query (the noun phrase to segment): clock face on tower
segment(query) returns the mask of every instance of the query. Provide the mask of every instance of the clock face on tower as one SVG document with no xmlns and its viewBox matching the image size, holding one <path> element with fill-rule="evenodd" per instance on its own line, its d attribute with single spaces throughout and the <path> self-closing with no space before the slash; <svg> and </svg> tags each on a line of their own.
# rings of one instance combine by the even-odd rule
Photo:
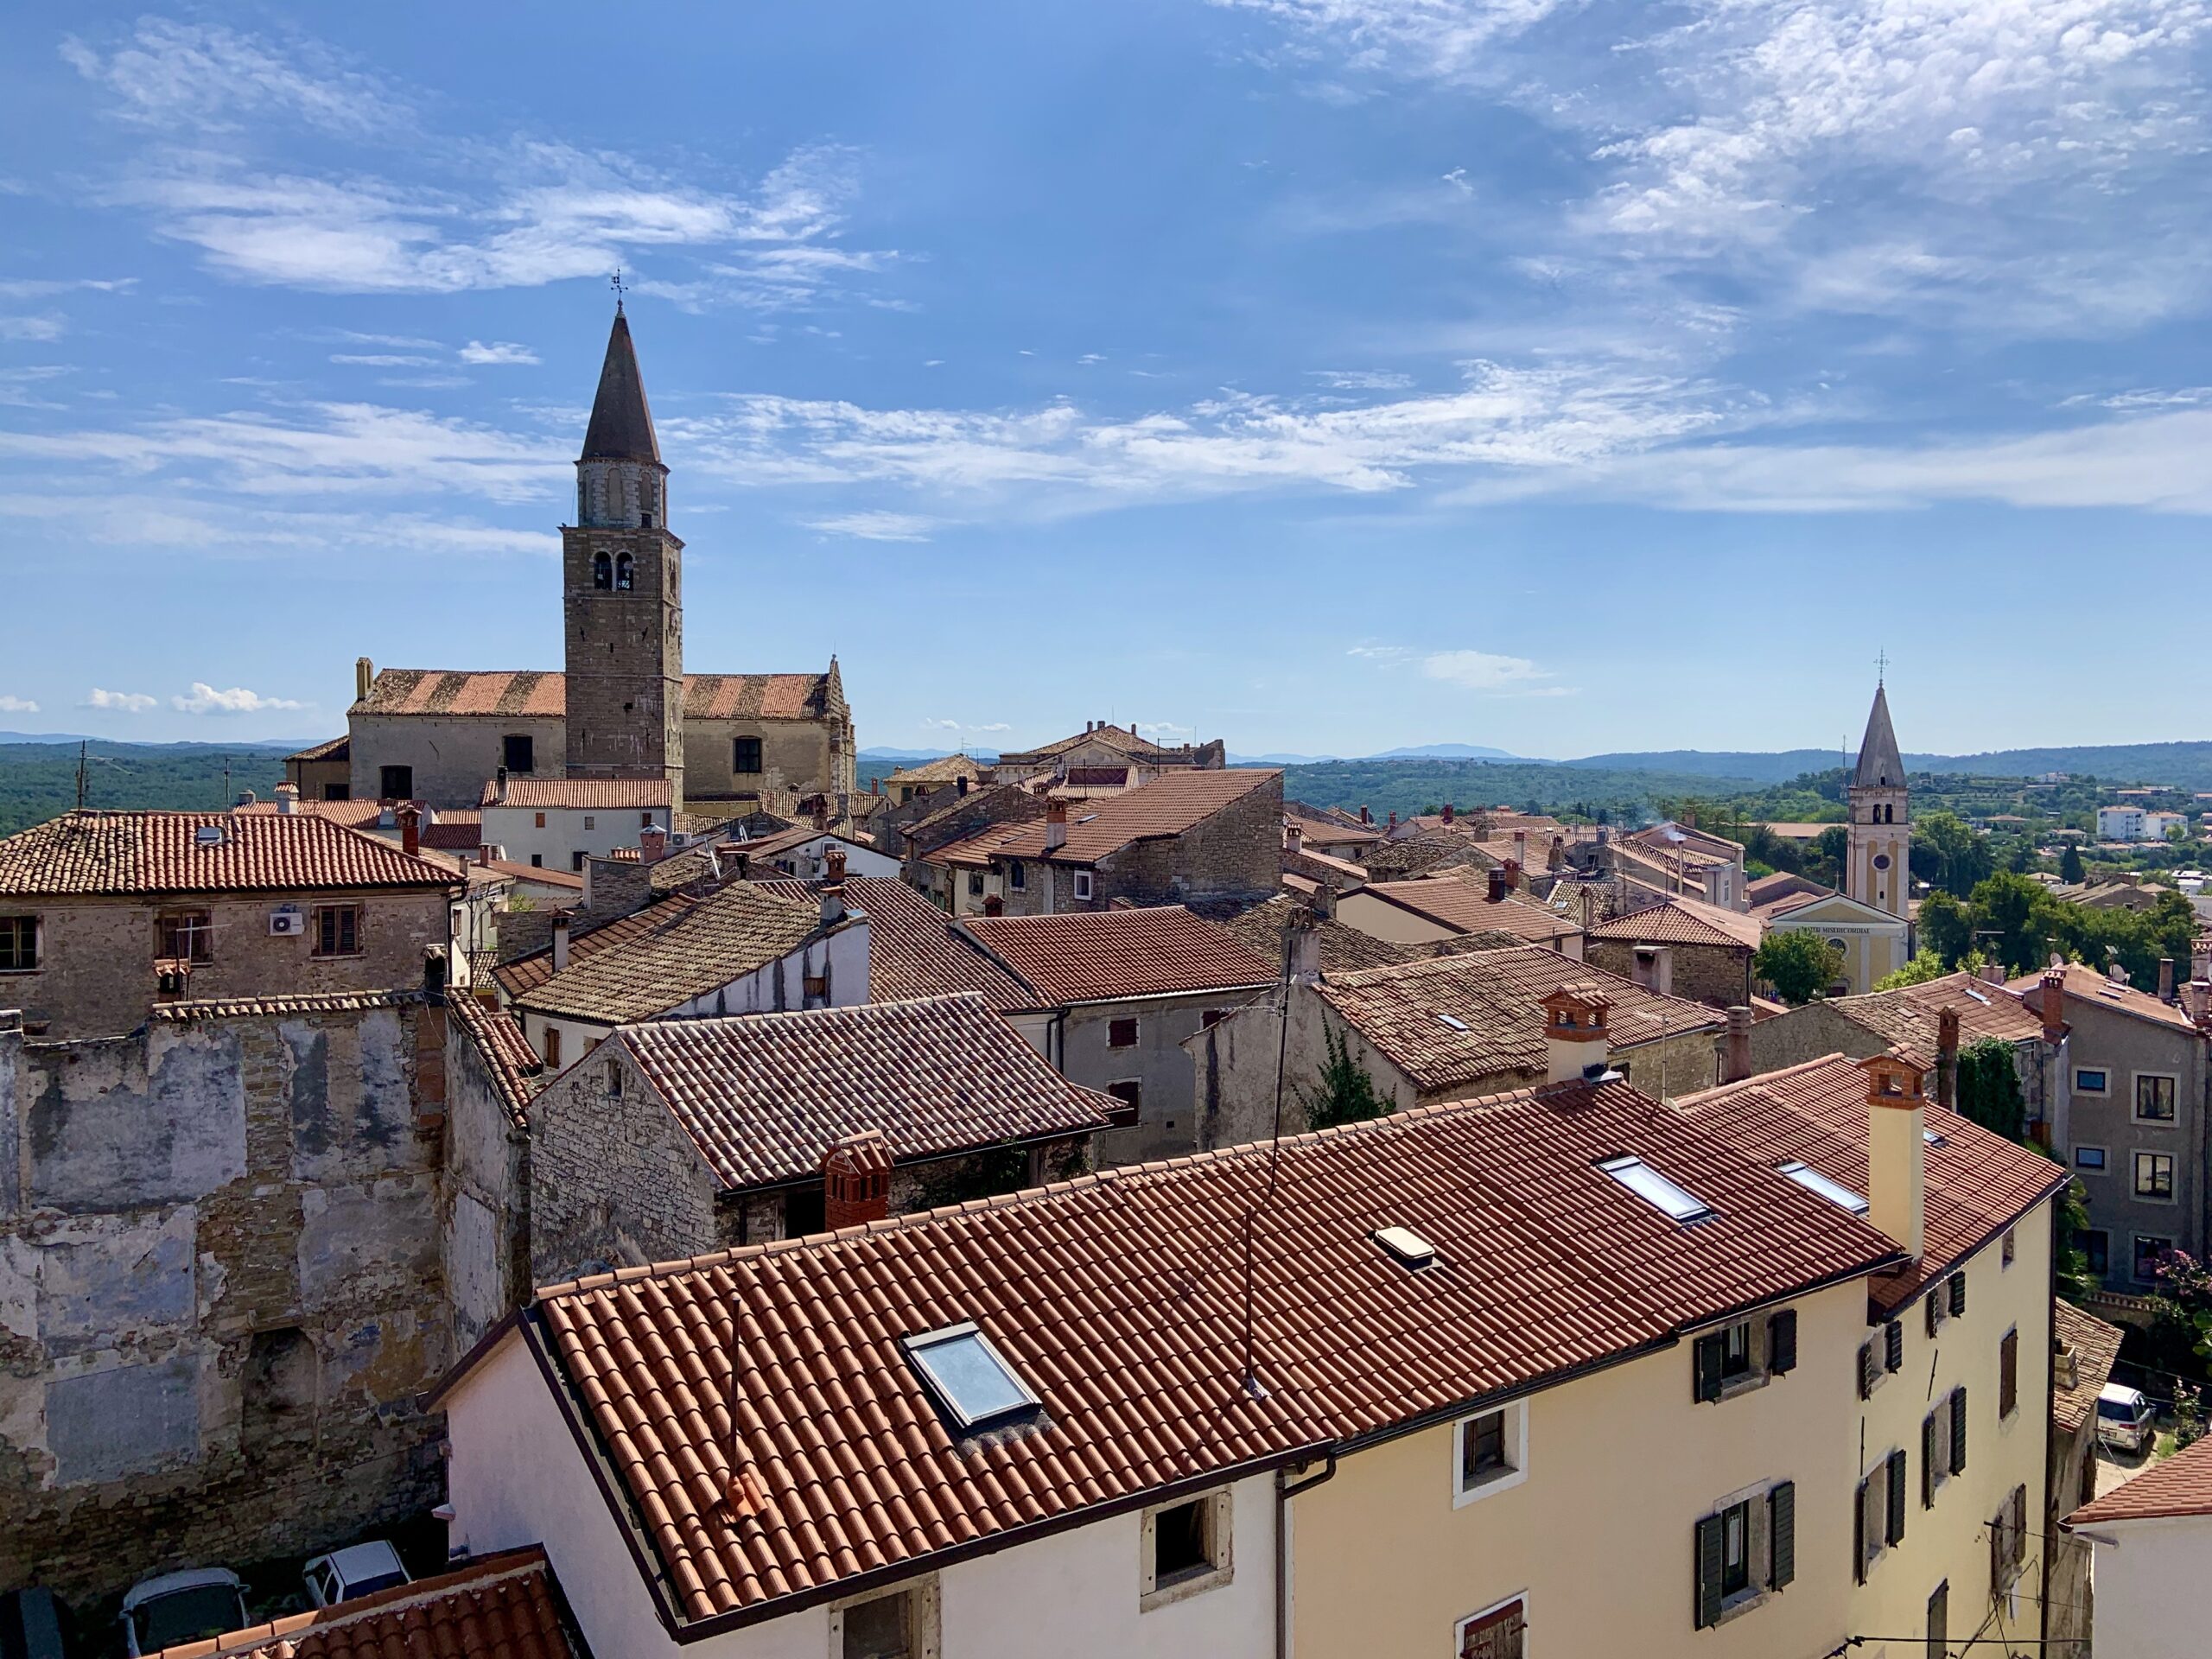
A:
<svg viewBox="0 0 2212 1659">
<path fill-rule="evenodd" d="M 1878 870 L 1887 870 L 1891 866 L 1891 859 L 1887 854 L 1876 854 L 1872 860 L 1872 867 Z"/>
</svg>

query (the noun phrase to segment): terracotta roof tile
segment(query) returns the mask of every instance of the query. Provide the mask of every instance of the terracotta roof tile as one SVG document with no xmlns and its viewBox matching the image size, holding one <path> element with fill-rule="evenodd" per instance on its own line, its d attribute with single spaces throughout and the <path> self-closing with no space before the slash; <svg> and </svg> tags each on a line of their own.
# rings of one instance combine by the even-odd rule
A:
<svg viewBox="0 0 2212 1659">
<path fill-rule="evenodd" d="M 149 1011 L 149 1019 L 157 1023 L 187 1023 L 206 1020 L 317 1013 L 352 1012 L 408 1005 L 423 1001 L 423 992 L 410 989 L 318 992 L 177 1000 L 156 1004 Z"/>
<path fill-rule="evenodd" d="M 571 925 L 570 966 L 604 950 L 649 936 L 655 928 L 665 925 L 676 912 L 666 906 L 686 908 L 698 901 L 692 895 L 678 893 L 656 902 L 645 910 L 588 925 Z M 554 977 L 553 952 L 550 944 L 501 963 L 495 969 L 493 978 L 510 1001 L 515 1001 Z"/>
<path fill-rule="evenodd" d="M 823 718 L 830 713 L 830 676 L 826 673 L 772 673 L 769 674 L 693 674 L 685 676 L 683 714 L 686 720 L 749 718 L 802 720 Z"/>
<path fill-rule="evenodd" d="M 484 1557 L 439 1576 L 214 1638 L 162 1649 L 156 1659 L 589 1659 L 580 1641 L 571 1642 L 544 1552 L 535 1547 Z"/>
<path fill-rule="evenodd" d="M 1958 1012 L 1961 1045 L 1992 1039 L 2011 1044 L 2036 1039 L 2041 1035 L 2040 1017 L 2029 1012 L 2015 993 L 1964 973 L 1958 973 L 1896 990 L 1834 998 L 1829 1005 L 1836 1012 L 1905 1049 L 1924 1067 L 1936 1064 L 1940 1014 L 1947 1007 Z"/>
<path fill-rule="evenodd" d="M 0 895 L 111 895 L 378 888 L 441 889 L 458 885 L 457 874 L 388 842 L 308 814 L 296 815 L 77 810 L 0 841 Z M 219 838 L 203 844 L 198 837 L 202 830 L 219 830 Z"/>
<path fill-rule="evenodd" d="M 2037 1151 L 2012 1142 L 1930 1103 L 1925 1112 L 1926 1127 L 1941 1138 L 1926 1147 L 1923 1253 L 1921 1261 L 1881 1276 L 1873 1285 L 1873 1300 L 1886 1312 L 1896 1309 L 2067 1182 L 2067 1172 Z M 1868 1076 L 1854 1060 L 1835 1055 L 1683 1097 L 1675 1106 L 1707 1128 L 1756 1157 L 1775 1160 L 1799 1160 L 1858 1193 L 1866 1193 L 1868 1179 Z"/>
<path fill-rule="evenodd" d="M 866 1130 L 881 1133 L 900 1163 L 940 1157 L 967 1149 L 1089 1133 L 1107 1128 L 1120 1106 L 1113 1098 L 1070 1084 L 976 995 L 961 995 L 915 1001 L 701 1020 L 689 1020 L 625 1027 L 610 1039 L 627 1048 L 726 1189 L 757 1187 L 813 1176 L 831 1145 Z"/>
<path fill-rule="evenodd" d="M 456 994 L 448 1001 L 451 1016 L 474 1043 L 485 1069 L 512 1122 L 524 1122 L 528 1104 L 545 1082 L 545 1065 L 531 1047 L 520 1023 L 505 1010 L 488 1005 L 467 994 Z"/>
<path fill-rule="evenodd" d="M 585 879 L 579 874 L 551 868 L 524 864 L 512 861 L 493 859 L 478 867 L 515 880 L 531 882 L 582 893 Z"/>
<path fill-rule="evenodd" d="M 963 776 L 976 782 L 990 777 L 992 767 L 963 753 L 956 753 L 903 766 L 883 779 L 885 790 L 903 786 L 925 787 L 954 783 Z"/>
<path fill-rule="evenodd" d="M 2101 1389 L 2108 1381 L 2123 1338 L 2122 1329 L 2092 1316 L 2068 1301 L 2054 1301 L 2054 1333 L 2075 1356 L 2075 1376 L 2072 1388 L 2060 1388 L 2054 1379 L 2052 1410 L 2057 1427 L 2069 1434 L 2077 1432 L 2094 1412 Z"/>
<path fill-rule="evenodd" d="M 2064 966 L 2067 998 L 2113 1009 L 2151 1022 L 2190 1031 L 2195 1028 L 2185 1009 L 2160 1001 L 2157 997 L 2135 988 L 2120 985 L 2095 969 L 2082 963 L 2069 963 Z M 2020 995 L 2024 1005 L 2041 1016 L 2041 971 L 2010 981 L 2006 988 Z"/>
<path fill-rule="evenodd" d="M 2069 1528 L 2173 1516 L 2212 1515 L 2212 1440 L 2201 1440 L 2160 1462 L 2157 1462 L 2064 1518 Z"/>
<path fill-rule="evenodd" d="M 345 760 L 350 758 L 350 734 L 341 734 L 284 757 L 286 763 L 300 763 Z"/>
<path fill-rule="evenodd" d="M 509 778 L 503 795 L 497 779 L 486 782 L 479 809 L 499 806 L 518 809 L 666 809 L 673 804 L 673 784 L 664 777 L 633 779 Z"/>
<path fill-rule="evenodd" d="M 1382 941 L 1329 918 L 1318 925 L 1320 969 L 1331 977 L 1427 958 L 1434 953 L 1427 948 Z M 1201 901 L 1197 911 L 1235 935 L 1252 951 L 1273 963 L 1281 961 L 1283 930 L 1294 912 L 1310 910 L 1306 901 L 1279 894 L 1260 904 L 1223 914 Z"/>
<path fill-rule="evenodd" d="M 1465 933 L 1482 931 L 1507 933 L 1531 942 L 1546 943 L 1580 933 L 1579 924 L 1517 892 L 1509 892 L 1494 903 L 1488 897 L 1487 879 L 1452 874 L 1411 880 L 1371 883 L 1362 891 L 1384 898 L 1444 926 Z"/>
<path fill-rule="evenodd" d="M 1643 943 L 1692 944 L 1757 950 L 1764 934 L 1758 918 L 1687 897 L 1670 897 L 1659 904 L 1598 925 L 1591 930 L 1590 938 Z"/>
<path fill-rule="evenodd" d="M 1266 769 L 1176 770 L 1136 789 L 1070 808 L 1065 844 L 1048 855 L 1046 850 L 1046 825 L 1041 819 L 995 828 L 992 850 L 1003 856 L 1081 864 L 1096 861 L 1140 840 L 1179 836 L 1256 791 L 1280 786 L 1281 771 Z"/>
<path fill-rule="evenodd" d="M 957 993 L 978 994 L 993 1010 L 1002 1014 L 1032 1007 L 1037 994 L 958 930 L 950 918 L 904 881 L 892 877 L 849 877 L 845 884 L 848 904 L 868 917 L 871 1001 L 896 1001 Z M 793 899 L 813 901 L 819 888 L 806 881 L 791 879 L 760 883 L 769 891 Z"/>
<path fill-rule="evenodd" d="M 1249 949 L 1240 938 L 1179 905 L 1033 917 L 967 918 L 959 925 L 1037 992 L 1032 1006 L 1045 1007 L 1262 985 L 1276 977 L 1275 963 Z"/>
<path fill-rule="evenodd" d="M 563 718 L 565 714 L 565 677 L 562 672 L 532 671 L 493 671 L 385 669 L 378 673 L 368 696 L 353 704 L 351 712 L 366 715 L 448 715 Z M 683 715 L 687 719 L 755 718 L 805 719 L 823 717 L 830 707 L 830 677 L 826 674 L 696 674 L 685 676 Z"/>
<path fill-rule="evenodd" d="M 1243 1386 L 1242 1218 L 1270 1186 L 1270 1149 L 1259 1145 L 1107 1173 L 1032 1192 L 542 1291 L 526 1324 L 565 1378 L 564 1402 L 614 1447 L 613 1480 L 688 1623 L 827 1589 L 866 1566 L 921 1566 L 934 1552 L 1228 1471 L 1278 1465 L 1333 1444 L 1664 1345 L 1727 1313 L 1866 1273 L 1896 1258 L 1873 1229 L 1616 1083 L 1419 1109 L 1282 1141 L 1274 1197 L 1253 1233 L 1251 1353 L 1260 1395 Z M 973 1319 L 1043 1402 L 1025 1424 L 958 1440 L 925 1395 L 899 1338 Z M 1696 1226 L 1679 1225 L 1595 1167 L 1621 1152 L 1634 1152 L 1713 1206 Z M 741 1529 L 725 1520 L 732 1444 L 766 1490 L 766 1508 Z M 1414 1226 L 1439 1252 L 1432 1268 L 1409 1272 L 1373 1243 L 1375 1228 Z"/>
<path fill-rule="evenodd" d="M 1453 956 L 1323 979 L 1316 988 L 1334 1012 L 1405 1072 L 1425 1096 L 1452 1088 L 1489 1085 L 1501 1072 L 1542 1076 L 1547 1056 L 1541 997 L 1562 985 L 1580 981 L 1599 983 L 1612 1001 L 1609 1026 L 1616 1051 L 1694 1030 L 1720 1030 L 1726 1017 L 1702 1005 L 1654 993 L 1625 979 L 1539 947 L 1525 946 Z M 1446 1025 L 1439 1015 L 1450 1015 L 1462 1029 Z"/>
<path fill-rule="evenodd" d="M 1032 764 L 1054 758 L 1088 744 L 1102 745 L 1140 760 L 1175 760 L 1187 755 L 1188 749 L 1167 749 L 1140 736 L 1134 730 L 1103 724 L 1084 732 L 1028 750 L 1003 752 L 1000 757 L 1001 763 Z"/>
<path fill-rule="evenodd" d="M 695 905 L 649 909 L 647 927 L 580 958 L 572 954 L 569 967 L 517 998 L 517 1005 L 531 1012 L 613 1025 L 652 1019 L 697 996 L 702 996 L 789 955 L 821 926 L 818 906 L 791 902 L 766 892 L 757 884 L 735 883 L 702 899 Z"/>
</svg>

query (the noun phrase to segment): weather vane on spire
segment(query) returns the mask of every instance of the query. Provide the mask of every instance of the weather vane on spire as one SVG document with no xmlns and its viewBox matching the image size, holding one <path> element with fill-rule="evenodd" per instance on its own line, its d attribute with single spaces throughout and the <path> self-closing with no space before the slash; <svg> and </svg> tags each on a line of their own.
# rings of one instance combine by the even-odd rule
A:
<svg viewBox="0 0 2212 1659">
<path fill-rule="evenodd" d="M 1887 659 L 1885 650 L 1878 654 L 1878 685 L 1885 683 Z"/>
<path fill-rule="evenodd" d="M 623 315 L 623 297 L 626 290 L 620 270 L 618 266 L 611 276 L 610 285 L 617 296 L 617 316 Z"/>
</svg>

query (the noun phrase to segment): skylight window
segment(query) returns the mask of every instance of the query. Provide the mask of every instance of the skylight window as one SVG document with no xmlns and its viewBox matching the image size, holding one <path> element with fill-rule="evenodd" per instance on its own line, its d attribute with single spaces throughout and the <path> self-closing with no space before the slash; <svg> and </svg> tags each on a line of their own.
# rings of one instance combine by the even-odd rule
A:
<svg viewBox="0 0 2212 1659">
<path fill-rule="evenodd" d="M 1802 1187 L 1854 1214 L 1866 1215 L 1870 1208 L 1869 1199 L 1802 1162 L 1791 1161 L 1777 1166 L 1778 1172 Z"/>
<path fill-rule="evenodd" d="M 1433 1015 L 1438 1022 L 1456 1032 L 1466 1033 L 1470 1028 L 1466 1023 L 1452 1015 L 1439 1012 Z"/>
<path fill-rule="evenodd" d="M 1948 1144 L 1944 1137 L 1934 1129 L 1923 1128 L 1923 1140 L 1926 1144 L 1937 1147 L 1942 1147 Z"/>
<path fill-rule="evenodd" d="M 931 1396 L 963 1428 L 974 1428 L 1001 1417 L 1037 1407 L 1041 1402 L 974 1323 L 965 1322 L 902 1339 L 907 1356 Z"/>
<path fill-rule="evenodd" d="M 1688 1223 L 1712 1214 L 1709 1205 L 1648 1165 L 1640 1157 L 1626 1155 L 1601 1161 L 1597 1166 L 1629 1190 L 1677 1222 Z"/>
<path fill-rule="evenodd" d="M 1389 1255 L 1410 1268 L 1426 1267 L 1434 1261 L 1436 1255 L 1434 1246 L 1420 1235 L 1404 1226 L 1392 1225 L 1379 1229 L 1373 1235 L 1375 1241 Z"/>
<path fill-rule="evenodd" d="M 1971 988 L 1965 988 L 1964 995 L 1985 1007 L 1991 1006 L 1989 997 Z"/>
</svg>

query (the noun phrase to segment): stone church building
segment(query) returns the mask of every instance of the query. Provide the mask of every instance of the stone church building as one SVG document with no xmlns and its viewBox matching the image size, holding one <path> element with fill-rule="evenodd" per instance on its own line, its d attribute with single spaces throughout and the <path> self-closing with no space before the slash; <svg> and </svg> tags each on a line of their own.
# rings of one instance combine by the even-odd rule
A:
<svg viewBox="0 0 2212 1659">
<path fill-rule="evenodd" d="M 575 523 L 562 527 L 565 671 L 382 669 L 359 658 L 342 766 L 334 743 L 308 752 L 296 778 L 307 798 L 420 799 L 435 807 L 474 808 L 497 771 L 537 778 L 670 779 L 680 808 L 749 807 L 769 797 L 855 791 L 854 726 L 835 657 L 821 673 L 686 674 L 683 662 L 682 541 L 670 530 L 667 482 L 628 325 L 619 304 L 577 470 Z"/>
</svg>

